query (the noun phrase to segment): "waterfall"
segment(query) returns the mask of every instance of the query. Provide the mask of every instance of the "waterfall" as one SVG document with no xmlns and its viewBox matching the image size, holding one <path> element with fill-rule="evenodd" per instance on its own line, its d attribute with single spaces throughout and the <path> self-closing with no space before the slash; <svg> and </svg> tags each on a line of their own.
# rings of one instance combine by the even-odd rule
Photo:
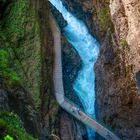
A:
<svg viewBox="0 0 140 140">
<path fill-rule="evenodd" d="M 80 20 L 75 17 L 70 13 L 68 11 L 63 5 L 61 1 L 62 0 L 49 0 L 49 1 L 52 5 L 56 7 L 57 10 L 61 13 L 63 17 L 67 22 L 67 26 L 66 26 L 63 28 L 64 34 L 69 43 L 75 48 L 81 58 L 82 62 L 82 68 L 78 74 L 78 75 L 73 85 L 73 88 L 81 101 L 83 105 L 85 113 L 95 118 L 95 110 L 94 106 L 95 100 L 95 80 L 94 65 L 97 59 L 99 52 L 99 45 L 95 38 L 89 33 L 87 28 L 83 21 Z M 95 136 L 94 132 L 90 129 L 88 129 L 88 133 L 89 139 L 92 139 L 89 137 L 94 137 Z"/>
</svg>

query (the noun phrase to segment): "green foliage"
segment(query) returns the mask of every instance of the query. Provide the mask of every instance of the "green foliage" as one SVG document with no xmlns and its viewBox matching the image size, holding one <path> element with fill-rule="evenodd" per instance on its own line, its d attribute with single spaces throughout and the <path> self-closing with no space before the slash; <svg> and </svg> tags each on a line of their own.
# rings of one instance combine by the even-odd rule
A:
<svg viewBox="0 0 140 140">
<path fill-rule="evenodd" d="M 14 140 L 13 137 L 9 136 L 11 135 L 6 135 L 4 138 L 4 140 Z"/>
<path fill-rule="evenodd" d="M 24 88 L 26 85 L 26 90 L 27 90 L 29 94 L 30 92 L 34 94 L 30 95 L 32 96 L 34 100 L 37 107 L 40 105 L 40 100 L 39 95 L 40 97 L 41 75 L 42 62 L 41 49 L 40 27 L 39 25 L 36 10 L 34 5 L 31 5 L 31 1 L 27 0 L 12 0 L 9 5 L 7 5 L 6 9 L 2 17 L 4 18 L 0 21 L 0 49 L 2 46 L 2 49 L 8 53 L 8 66 L 6 63 L 6 67 L 1 68 L 2 73 L 1 71 L 0 77 L 2 75 L 6 80 L 6 86 L 11 87 L 11 85 L 13 86 L 22 85 Z"/>
<path fill-rule="evenodd" d="M 24 128 L 23 130 L 22 127 L 21 122 L 18 116 L 11 112 L 10 113 L 8 112 L 1 112 L 0 114 L 0 118 L 2 118 L 2 120 L 3 120 L 8 123 L 8 124 L 12 126 L 16 129 L 22 129 L 24 132 Z"/>
<path fill-rule="evenodd" d="M 8 32 L 7 33 L 7 37 L 9 37 L 12 42 L 16 41 L 18 38 L 22 38 L 24 35 L 25 26 L 22 25 L 26 23 L 25 22 L 27 12 L 28 8 L 27 10 L 27 4 L 28 6 L 27 0 L 15 0 L 13 3 L 12 8 L 9 15 L 5 18 L 6 22 L 6 25 L 5 26 Z"/>
<path fill-rule="evenodd" d="M 19 41 L 22 36 L 23 38 L 24 32 L 24 28 L 25 30 L 23 19 L 27 17 L 23 16 L 22 14 L 25 14 L 25 10 L 27 13 L 27 9 L 25 9 L 25 5 L 27 8 L 27 0 L 13 0 L 12 5 L 11 3 L 11 8 L 7 8 L 6 13 L 10 13 L 9 14 L 5 14 L 4 18 L 0 23 L 0 62 L 0 76 L 4 78 L 5 85 L 8 87 L 15 86 L 19 85 L 21 82 L 21 80 L 19 76 L 16 71 L 17 71 L 17 68 L 21 67 L 19 62 L 16 61 L 16 53 L 17 49 L 16 46 L 18 46 L 18 39 Z M 3 27 L 3 28 L 1 27 L 2 25 Z"/>
<path fill-rule="evenodd" d="M 40 31 L 38 23 L 36 16 L 36 12 L 30 4 L 32 4 L 27 0 L 14 0 L 8 15 L 5 18 L 5 23 L 6 37 L 9 41 L 12 49 L 13 49 L 15 57 L 15 61 L 17 68 L 18 73 L 22 79 L 22 83 L 24 87 L 25 84 L 27 90 L 32 92 L 33 94 L 32 96 L 37 106 L 40 104 L 39 95 L 40 97 L 41 74 L 41 64 L 42 62 L 40 38 Z"/>
<path fill-rule="evenodd" d="M 18 83 L 20 79 L 19 78 L 16 72 L 10 67 L 10 63 L 8 62 L 10 62 L 10 58 L 9 53 L 5 50 L 1 48 L 0 49 L 0 76 L 6 79 L 5 80 L 5 81 L 7 85 L 11 85 L 15 83 Z"/>
<path fill-rule="evenodd" d="M 123 40 L 120 40 L 120 46 L 123 50 L 127 45 L 127 41 L 125 39 L 121 39 Z"/>
<path fill-rule="evenodd" d="M 110 19 L 110 15 L 109 8 L 101 8 L 99 12 L 98 13 L 98 17 L 100 24 L 100 25 L 102 29 L 102 30 L 106 30 L 109 26 L 111 21 Z"/>
<path fill-rule="evenodd" d="M 1 112 L 0 115 L 0 126 L 1 130 L 5 130 L 3 132 L 5 135 L 5 133 L 8 135 L 4 136 L 3 135 L 1 132 L 0 134 L 0 138 L 4 137 L 4 140 L 12 140 L 12 138 L 15 139 L 13 138 L 20 140 L 38 140 L 33 138 L 33 137 L 26 133 L 26 132 L 22 126 L 22 124 L 18 116 L 13 113 L 5 112 Z"/>
<path fill-rule="evenodd" d="M 7 67 L 8 63 L 8 56 L 7 52 L 2 49 L 0 49 L 0 70 L 3 69 L 5 69 Z"/>
</svg>

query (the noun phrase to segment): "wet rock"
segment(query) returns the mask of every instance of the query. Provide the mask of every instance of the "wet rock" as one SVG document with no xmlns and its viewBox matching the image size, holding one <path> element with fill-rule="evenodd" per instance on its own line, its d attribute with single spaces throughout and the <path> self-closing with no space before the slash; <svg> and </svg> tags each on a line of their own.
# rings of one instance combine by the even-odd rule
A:
<svg viewBox="0 0 140 140">
<path fill-rule="evenodd" d="M 60 28 L 60 30 L 64 28 L 67 24 L 67 23 L 64 19 L 61 13 L 49 2 L 50 7 L 52 15 L 54 16 L 55 20 L 58 24 Z"/>
<path fill-rule="evenodd" d="M 80 121 L 75 121 L 75 119 L 66 112 L 64 111 L 62 111 L 61 114 L 60 122 L 61 124 L 61 138 L 62 140 L 66 140 L 70 139 L 71 140 L 76 140 L 74 139 L 79 140 L 84 140 L 84 137 L 87 138 L 87 133 L 84 125 L 80 123 L 78 122 Z"/>
<path fill-rule="evenodd" d="M 89 29 L 91 29 L 93 25 L 92 24 L 91 20 L 93 12 L 93 5 L 92 0 L 81 0 L 83 1 L 79 0 L 72 0 L 66 1 L 68 0 L 62 0 L 63 3 L 68 11 L 69 11 L 76 17 L 80 20 L 84 22 L 87 26 Z M 92 30 L 91 30 L 88 31 L 92 33 Z"/>
<path fill-rule="evenodd" d="M 64 86 L 65 96 L 71 101 L 77 105 L 81 108 L 83 108 L 82 104 L 80 100 L 73 89 L 73 85 L 76 78 L 78 74 L 78 72 L 81 68 L 81 61 L 80 57 L 74 48 L 68 43 L 64 37 L 62 37 L 62 60 L 63 76 Z M 61 127 L 60 125 L 61 131 L 61 138 L 64 140 L 70 139 L 72 140 L 76 139 L 77 140 L 82 140 L 83 135 L 87 136 L 85 126 L 82 124 L 69 114 L 64 111 L 62 111 L 60 117 Z M 65 122 L 62 121 L 65 120 Z"/>
<path fill-rule="evenodd" d="M 80 105 L 81 104 L 78 97 L 73 89 L 73 85 L 76 78 L 78 74 L 78 72 L 81 68 L 81 61 L 80 57 L 74 48 L 66 41 L 64 37 L 62 39 L 62 61 L 63 75 L 64 87 L 66 97 L 75 103 Z"/>
</svg>

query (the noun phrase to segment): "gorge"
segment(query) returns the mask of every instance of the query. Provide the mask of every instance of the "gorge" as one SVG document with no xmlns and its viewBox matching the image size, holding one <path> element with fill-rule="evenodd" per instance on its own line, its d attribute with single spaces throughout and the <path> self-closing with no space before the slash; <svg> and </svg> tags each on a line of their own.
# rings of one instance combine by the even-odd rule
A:
<svg viewBox="0 0 140 140">
<path fill-rule="evenodd" d="M 77 78 L 76 79 L 73 87 L 81 101 L 83 105 L 85 112 L 92 117 L 95 118 L 95 111 L 94 107 L 95 97 L 95 78 L 93 68 L 94 64 L 96 61 L 98 56 L 99 50 L 99 45 L 97 41 L 88 33 L 88 29 L 86 27 L 83 22 L 77 19 L 71 14 L 69 13 L 63 5 L 61 1 L 57 0 L 49 0 L 59 11 L 62 15 L 64 19 L 67 23 L 66 27 L 63 27 L 65 28 L 60 30 L 63 30 L 64 34 L 68 40 L 73 46 L 76 49 L 82 60 L 82 69 L 79 73 Z M 91 133 L 94 133 L 90 130 L 88 130 L 89 132 L 89 137 L 93 137 Z"/>
<path fill-rule="evenodd" d="M 49 2 L 46 0 L 0 0 L 0 139 L 29 140 L 33 140 L 37 139 L 44 140 L 87 140 L 89 139 L 102 140 L 101 135 L 110 140 L 110 137 L 106 137 L 109 133 L 102 133 L 96 130 L 99 135 L 88 129 L 87 126 L 95 129 L 95 124 L 104 130 L 119 137 L 122 140 L 140 140 L 140 97 L 139 93 L 140 65 L 139 61 L 140 27 L 140 13 L 139 9 L 140 5 L 139 0 L 98 0 L 49 0 Z M 59 63 L 56 68 L 54 64 L 59 61 L 62 56 L 61 69 Z M 111 128 L 112 132 L 107 129 L 105 128 Z M 51 16 L 56 20 L 53 22 Z M 96 118 L 100 124 L 93 119 Z M 63 75 L 59 74 L 59 70 Z M 82 120 L 87 119 L 87 121 Z"/>
</svg>

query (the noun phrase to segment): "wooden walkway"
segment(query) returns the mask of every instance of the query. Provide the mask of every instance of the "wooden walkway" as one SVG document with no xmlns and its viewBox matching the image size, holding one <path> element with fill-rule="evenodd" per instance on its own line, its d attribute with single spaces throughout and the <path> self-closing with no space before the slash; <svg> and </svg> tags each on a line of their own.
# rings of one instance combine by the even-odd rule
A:
<svg viewBox="0 0 140 140">
<path fill-rule="evenodd" d="M 54 88 L 56 99 L 58 103 L 61 107 L 72 115 L 86 125 L 94 130 L 94 132 L 96 132 L 107 140 L 120 140 L 116 135 L 106 128 L 100 124 L 95 120 L 91 118 L 82 111 L 80 110 L 72 103 L 67 99 L 65 98 L 64 93 L 63 83 L 62 76 L 62 70 L 61 47 L 61 34 L 58 27 L 57 26 L 55 22 L 52 17 L 50 17 L 52 33 L 53 33 L 54 41 L 54 69 L 53 74 Z"/>
</svg>

